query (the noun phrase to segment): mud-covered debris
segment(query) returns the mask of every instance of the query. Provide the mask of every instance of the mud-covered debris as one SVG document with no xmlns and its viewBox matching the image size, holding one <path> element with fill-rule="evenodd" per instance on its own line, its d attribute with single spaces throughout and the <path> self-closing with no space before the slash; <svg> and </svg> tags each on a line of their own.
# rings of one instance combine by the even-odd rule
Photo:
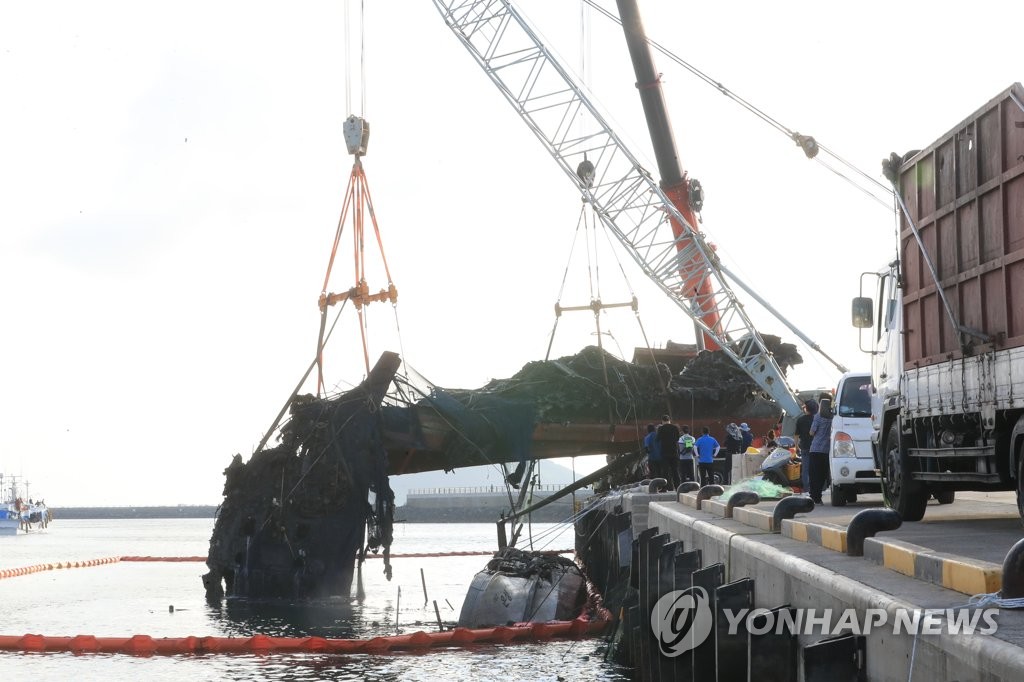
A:
<svg viewBox="0 0 1024 682">
<path fill-rule="evenodd" d="M 204 578 L 208 598 L 219 599 L 226 589 L 228 595 L 261 598 L 294 598 L 348 595 L 358 552 L 384 550 L 384 569 L 391 575 L 387 558 L 392 539 L 394 497 L 387 478 L 387 455 L 382 444 L 380 403 L 398 367 L 398 355 L 386 354 L 361 386 L 335 398 L 297 397 L 290 406 L 290 419 L 281 430 L 280 445 L 254 453 L 247 463 L 237 454 L 225 470 L 224 500 L 218 511 L 207 560 L 210 571 Z"/>
<path fill-rule="evenodd" d="M 493 380 L 477 391 L 449 390 L 450 394 L 463 402 L 472 394 L 486 392 L 520 402 L 527 401 L 534 405 L 538 422 L 593 421 L 611 421 L 626 423 L 632 420 L 647 421 L 667 412 L 671 414 L 691 414 L 699 418 L 731 414 L 768 417 L 778 413 L 778 407 L 763 395 L 761 388 L 725 353 L 720 351 L 702 351 L 675 376 L 662 363 L 640 365 L 624 361 L 594 346 L 588 346 L 575 355 L 562 357 L 555 360 L 530 362 L 510 378 Z M 762 335 L 764 342 L 784 372 L 802 361 L 795 345 L 782 342 L 778 336 Z"/>
</svg>

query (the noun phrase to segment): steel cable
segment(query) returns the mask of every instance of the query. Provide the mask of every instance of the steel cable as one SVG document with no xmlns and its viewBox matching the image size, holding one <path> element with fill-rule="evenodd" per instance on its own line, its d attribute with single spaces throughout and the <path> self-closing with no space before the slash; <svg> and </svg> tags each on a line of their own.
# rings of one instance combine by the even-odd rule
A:
<svg viewBox="0 0 1024 682">
<path fill-rule="evenodd" d="M 817 151 L 824 152 L 855 172 L 887 195 L 892 193 L 888 187 L 844 159 L 827 147 L 819 143 L 810 136 L 805 136 L 789 128 L 748 101 L 730 90 L 722 84 L 655 41 L 648 38 L 647 43 L 656 50 L 756 116 L 792 140 L 805 151 L 806 155 L 828 167 L 817 155 Z M 585 3 L 613 22 L 621 25 L 621 20 L 613 14 L 599 5 L 593 0 L 581 0 Z M 889 208 L 886 202 L 866 189 L 859 186 L 849 177 L 831 168 L 829 169 L 837 175 Z M 813 156 L 806 144 L 813 145 L 816 149 Z"/>
</svg>

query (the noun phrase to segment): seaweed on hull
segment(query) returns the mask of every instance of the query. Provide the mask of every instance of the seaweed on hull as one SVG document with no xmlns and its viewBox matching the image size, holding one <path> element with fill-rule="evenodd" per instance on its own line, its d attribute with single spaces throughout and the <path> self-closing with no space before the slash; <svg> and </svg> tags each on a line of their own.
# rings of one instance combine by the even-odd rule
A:
<svg viewBox="0 0 1024 682">
<path fill-rule="evenodd" d="M 203 578 L 208 600 L 219 600 L 224 596 L 258 598 L 314 598 L 350 594 L 357 557 L 361 563 L 366 551 L 383 551 L 385 571 L 390 580 L 389 554 L 392 537 L 394 495 L 387 480 L 387 455 L 381 437 L 381 403 L 400 363 L 395 353 L 385 353 L 359 387 L 335 397 L 294 396 L 290 406 L 291 419 L 282 427 L 280 445 L 254 453 L 247 463 L 237 454 L 225 471 L 224 499 L 218 511 L 207 560 L 209 571 Z"/>
<path fill-rule="evenodd" d="M 676 415 L 692 414 L 695 418 L 734 417 L 776 417 L 781 413 L 776 404 L 765 396 L 759 386 L 726 353 L 702 350 L 677 374 L 672 374 L 664 363 L 636 364 L 624 361 L 594 346 L 588 346 L 575 355 L 548 361 L 529 362 L 511 378 L 493 380 L 477 391 L 448 390 L 456 399 L 465 399 L 468 394 L 486 391 L 503 397 L 533 404 L 537 422 L 567 422 L 611 419 L 620 423 L 656 419 L 666 412 Z M 802 361 L 795 345 L 782 342 L 778 336 L 761 335 L 766 347 L 774 356 L 783 372 Z"/>
</svg>

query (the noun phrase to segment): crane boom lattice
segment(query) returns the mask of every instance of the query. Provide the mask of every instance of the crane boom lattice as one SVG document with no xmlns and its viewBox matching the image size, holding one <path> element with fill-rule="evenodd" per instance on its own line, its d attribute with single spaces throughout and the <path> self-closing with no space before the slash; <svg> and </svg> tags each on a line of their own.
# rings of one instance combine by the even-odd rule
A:
<svg viewBox="0 0 1024 682">
<path fill-rule="evenodd" d="M 521 14 L 506 0 L 433 0 L 447 24 L 591 205 L 601 220 L 645 274 L 731 358 L 792 417 L 801 412 L 799 401 L 788 385 L 774 356 L 769 352 L 719 268 L 715 254 L 703 236 L 685 218 L 629 150 L 623 144 L 577 82 L 553 56 Z M 669 220 L 684 226 L 683 234 L 674 237 Z M 592 174 L 578 172 L 582 164 L 592 164 Z"/>
</svg>

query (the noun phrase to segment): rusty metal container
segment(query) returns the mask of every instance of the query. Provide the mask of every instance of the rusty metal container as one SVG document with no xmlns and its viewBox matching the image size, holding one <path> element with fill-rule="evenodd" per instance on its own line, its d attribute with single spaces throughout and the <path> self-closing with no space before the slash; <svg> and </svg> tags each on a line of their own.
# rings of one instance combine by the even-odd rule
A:
<svg viewBox="0 0 1024 682">
<path fill-rule="evenodd" d="M 901 216 L 901 254 L 904 285 L 905 369 L 922 367 L 984 350 L 996 350 L 1024 345 L 1024 88 L 1017 82 L 925 149 L 905 159 L 900 168 L 899 189 L 937 271 L 939 282 L 959 323 L 991 336 L 991 344 L 972 345 L 957 332 L 945 311 L 935 283 L 905 216 Z"/>
</svg>

